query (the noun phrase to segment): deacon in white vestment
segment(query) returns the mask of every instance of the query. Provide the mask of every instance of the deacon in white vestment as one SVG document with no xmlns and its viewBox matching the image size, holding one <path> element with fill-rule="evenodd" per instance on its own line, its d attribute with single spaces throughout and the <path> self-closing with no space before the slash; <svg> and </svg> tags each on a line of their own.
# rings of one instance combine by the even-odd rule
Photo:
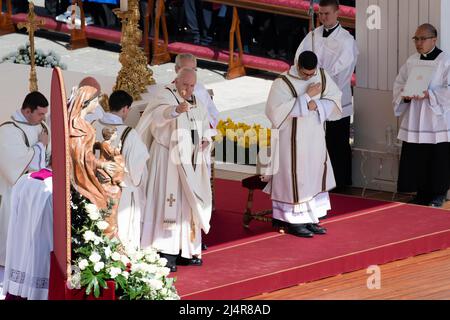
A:
<svg viewBox="0 0 450 320">
<path fill-rule="evenodd" d="M 398 186 L 398 192 L 418 192 L 411 202 L 417 204 L 441 207 L 445 200 L 450 181 L 450 55 L 436 47 L 437 35 L 436 29 L 430 23 L 419 26 L 413 38 L 417 52 L 411 56 L 401 68 L 394 84 L 394 111 L 396 116 L 401 117 L 398 139 L 403 141 L 399 171 Z M 403 92 L 409 75 L 415 66 L 432 66 L 435 70 L 428 90 L 413 97 L 404 97 Z"/>
<path fill-rule="evenodd" d="M 201 231 L 208 233 L 210 227 L 209 222 L 211 214 L 211 187 L 205 158 L 209 156 L 210 138 L 208 116 L 205 106 L 196 97 L 193 93 L 196 80 L 196 72 L 191 69 L 185 68 L 180 70 L 174 84 L 168 85 L 159 92 L 154 100 L 145 111 L 137 128 L 138 132 L 146 143 L 150 143 L 148 139 L 152 138 L 148 167 L 149 175 L 146 189 L 147 197 L 141 241 L 141 248 L 151 246 L 157 249 L 161 255 L 168 259 L 168 265 L 172 271 L 176 271 L 177 258 L 193 265 L 201 265 Z"/>
<path fill-rule="evenodd" d="M 53 218 L 52 185 L 51 170 L 43 169 L 38 172 L 24 175 L 19 179 L 12 189 L 11 198 L 11 214 L 9 223 L 5 272 L 5 279 L 3 293 L 31 300 L 48 300 L 50 265 L 50 254 L 53 249 Z"/>
<path fill-rule="evenodd" d="M 96 141 L 103 142 L 102 130 L 107 127 L 117 129 L 117 136 L 121 138 L 112 142 L 112 146 L 121 150 L 121 153 L 124 158 L 126 171 L 124 177 L 124 183 L 118 209 L 118 235 L 120 240 L 126 247 L 130 247 L 135 250 L 140 248 L 141 220 L 141 215 L 143 211 L 145 200 L 145 194 L 141 194 L 141 185 L 146 182 L 147 169 L 146 164 L 149 157 L 148 150 L 136 130 L 123 124 L 131 107 L 133 99 L 128 93 L 122 90 L 117 90 L 112 93 L 109 98 L 109 104 L 110 112 L 105 113 L 101 120 L 94 121 L 93 125 L 96 130 Z"/>
<path fill-rule="evenodd" d="M 334 81 L 342 92 L 342 118 L 326 122 L 326 141 L 338 188 L 344 187 L 352 184 L 352 160 L 351 147 L 349 142 L 350 136 L 350 118 L 353 114 L 353 101 L 351 85 L 351 79 L 355 69 L 358 53 L 357 45 L 353 36 L 339 24 L 338 20 L 339 12 L 339 2 L 336 0 L 321 0 L 319 3 L 319 9 L 318 16 L 322 25 L 309 33 L 303 40 L 297 50 L 296 55 L 296 60 L 301 52 L 308 50 L 314 52 L 318 58 L 318 67 L 324 68 Z"/>
<path fill-rule="evenodd" d="M 33 92 L 28 94 L 25 98 L 21 109 L 12 116 L 11 120 L 0 124 L 0 150 L 2 150 L 0 164 L 0 268 L 5 265 L 6 247 L 7 234 L 10 212 L 10 196 L 12 187 L 21 176 L 26 173 L 32 171 L 37 171 L 46 167 L 50 158 L 49 130 L 44 121 L 46 115 L 48 111 L 48 100 L 39 92 Z"/>
<path fill-rule="evenodd" d="M 269 183 L 265 189 L 271 196 L 273 207 L 273 217 L 274 225 L 284 227 L 292 234 L 303 237 L 311 237 L 315 234 L 325 234 L 326 230 L 318 225 L 319 219 L 325 216 L 330 208 L 330 203 L 328 191 L 336 186 L 332 168 L 326 147 L 324 125 L 324 121 L 340 118 L 341 114 L 341 92 L 327 72 L 317 68 L 317 57 L 312 51 L 306 51 L 300 54 L 297 65 L 275 80 L 270 91 L 266 107 L 266 114 L 272 123 L 271 163 L 270 172 L 264 177 L 265 181 L 271 176 Z"/>
</svg>

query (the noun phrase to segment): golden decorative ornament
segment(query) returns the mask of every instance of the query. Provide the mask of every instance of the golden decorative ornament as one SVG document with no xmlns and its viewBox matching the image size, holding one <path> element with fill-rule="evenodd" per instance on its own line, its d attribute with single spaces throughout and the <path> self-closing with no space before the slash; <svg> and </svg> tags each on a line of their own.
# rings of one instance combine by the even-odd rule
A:
<svg viewBox="0 0 450 320">
<path fill-rule="evenodd" d="M 148 67 L 147 60 L 140 45 L 142 40 L 142 33 L 138 26 L 140 17 L 138 0 L 128 0 L 128 11 L 122 11 L 118 8 L 112 10 L 121 21 L 122 25 L 121 45 L 122 49 L 119 58 L 122 67 L 118 74 L 113 90 L 123 90 L 127 92 L 132 96 L 134 100 L 141 100 L 141 93 L 147 92 L 147 86 L 155 83 L 152 70 Z"/>
</svg>

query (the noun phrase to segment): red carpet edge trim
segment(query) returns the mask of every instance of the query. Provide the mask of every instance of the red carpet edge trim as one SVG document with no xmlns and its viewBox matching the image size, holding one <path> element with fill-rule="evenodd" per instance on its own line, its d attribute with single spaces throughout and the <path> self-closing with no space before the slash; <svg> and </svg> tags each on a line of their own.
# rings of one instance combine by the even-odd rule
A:
<svg viewBox="0 0 450 320">
<path fill-rule="evenodd" d="M 376 209 L 374 209 L 367 211 L 363 211 L 359 213 L 349 214 L 345 217 L 340 218 L 336 218 L 332 220 L 321 223 L 323 225 L 350 219 L 381 211 L 382 211 L 406 205 L 402 203 L 395 203 L 395 204 Z M 232 249 L 241 246 L 274 238 L 283 236 L 286 234 L 277 234 L 241 243 L 227 247 L 219 249 L 214 250 L 210 250 L 202 254 L 203 256 L 214 253 L 223 251 L 228 249 Z"/>
<path fill-rule="evenodd" d="M 445 230 L 428 234 L 391 243 L 358 251 L 335 257 L 307 264 L 270 273 L 259 276 L 246 279 L 229 283 L 223 285 L 210 288 L 186 294 L 181 296 L 182 298 L 209 291 L 249 281 L 256 279 L 262 278 L 281 273 L 294 270 L 303 268 L 317 264 L 338 259 L 370 251 L 388 247 L 406 242 L 441 234 L 444 233 L 450 232 L 450 228 Z"/>
</svg>

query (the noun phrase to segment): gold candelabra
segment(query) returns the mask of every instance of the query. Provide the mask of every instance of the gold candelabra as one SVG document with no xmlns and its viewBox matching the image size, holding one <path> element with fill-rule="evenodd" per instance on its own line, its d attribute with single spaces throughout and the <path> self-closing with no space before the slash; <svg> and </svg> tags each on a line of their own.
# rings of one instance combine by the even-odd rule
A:
<svg viewBox="0 0 450 320">
<path fill-rule="evenodd" d="M 113 90 L 123 90 L 127 92 L 132 96 L 134 100 L 141 100 L 141 93 L 147 92 L 146 86 L 156 83 L 153 77 L 153 72 L 147 67 L 147 60 L 140 45 L 142 40 L 142 33 L 138 25 L 140 17 L 138 0 L 128 0 L 128 11 L 122 11 L 119 9 L 112 10 L 121 21 L 122 25 L 121 45 L 122 49 L 118 59 L 122 65 L 116 80 Z"/>
<path fill-rule="evenodd" d="M 29 3 L 29 9 L 27 18 L 27 22 L 18 23 L 18 29 L 26 28 L 29 35 L 30 49 L 30 58 L 31 66 L 29 82 L 29 88 L 30 92 L 38 91 L 37 78 L 35 63 L 35 56 L 34 35 L 35 31 L 41 26 L 45 23 L 43 19 L 37 19 L 34 10 L 34 5 L 31 0 Z"/>
</svg>

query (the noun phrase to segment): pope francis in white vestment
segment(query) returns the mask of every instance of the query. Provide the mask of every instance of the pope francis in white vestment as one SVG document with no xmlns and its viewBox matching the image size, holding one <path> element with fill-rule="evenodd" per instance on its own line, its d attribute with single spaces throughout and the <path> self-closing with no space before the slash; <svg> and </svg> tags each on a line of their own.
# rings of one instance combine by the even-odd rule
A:
<svg viewBox="0 0 450 320">
<path fill-rule="evenodd" d="M 148 162 L 147 204 L 145 210 L 141 242 L 143 248 L 150 246 L 154 247 L 165 257 L 169 260 L 169 266 L 172 271 L 176 271 L 175 260 L 179 254 L 186 259 L 190 259 L 197 265 L 201 264 L 201 231 L 208 233 L 210 227 L 209 222 L 211 214 L 211 189 L 206 160 L 209 155 L 209 124 L 207 110 L 193 94 L 196 78 L 195 70 L 190 69 L 181 69 L 174 84 L 168 85 L 159 91 L 155 99 L 146 109 L 137 127 L 137 131 L 141 134 L 143 140 L 150 148 L 150 158 Z"/>
</svg>

